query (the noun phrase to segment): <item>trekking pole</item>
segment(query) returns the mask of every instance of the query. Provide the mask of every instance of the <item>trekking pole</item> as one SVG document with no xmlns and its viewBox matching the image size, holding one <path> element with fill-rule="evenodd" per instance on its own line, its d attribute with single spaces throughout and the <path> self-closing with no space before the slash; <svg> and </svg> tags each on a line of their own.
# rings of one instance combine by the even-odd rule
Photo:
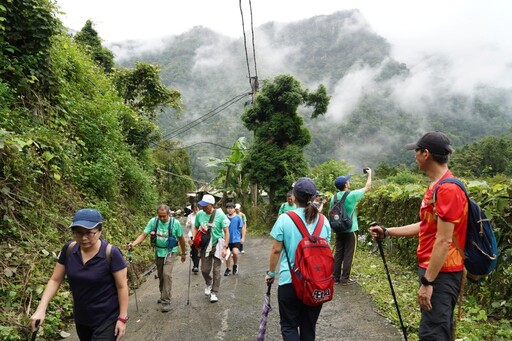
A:
<svg viewBox="0 0 512 341">
<path fill-rule="evenodd" d="M 40 319 L 36 319 L 35 321 L 35 325 L 36 329 L 32 332 L 31 337 L 31 341 L 35 341 L 36 340 L 36 336 L 39 329 L 40 321 L 41 321 Z"/>
<path fill-rule="evenodd" d="M 136 310 L 138 314 L 139 311 L 138 306 L 138 301 L 136 293 L 135 284 L 135 280 L 134 282 L 133 278 L 135 275 L 132 262 L 132 251 L 130 248 L 128 251 L 128 259 L 130 266 L 130 272 L 132 273 L 131 278 L 132 276 L 132 282 L 134 294 L 136 306 Z"/>
<path fill-rule="evenodd" d="M 189 305 L 190 303 L 190 292 L 191 278 L 191 274 L 192 256 L 192 250 L 190 253 L 189 267 L 188 280 L 188 288 L 187 297 L 187 301 L 186 305 Z"/>
<path fill-rule="evenodd" d="M 401 326 L 405 341 L 408 341 L 406 330 L 403 322 L 399 308 L 399 307 L 396 296 L 393 286 L 390 274 L 385 257 L 382 242 L 383 239 L 379 238 L 376 238 L 376 239 L 381 257 L 383 261 L 384 265 L 387 275 L 387 277 L 390 287 L 394 301 L 397 312 Z M 379 225 L 375 222 L 371 222 L 370 226 L 374 226 Z"/>
</svg>

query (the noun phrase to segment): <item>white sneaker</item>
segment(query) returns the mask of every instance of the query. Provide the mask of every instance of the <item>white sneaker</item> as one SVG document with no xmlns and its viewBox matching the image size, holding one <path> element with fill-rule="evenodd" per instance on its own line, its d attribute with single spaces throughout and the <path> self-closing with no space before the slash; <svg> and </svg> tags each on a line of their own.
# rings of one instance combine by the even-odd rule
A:
<svg viewBox="0 0 512 341">
<path fill-rule="evenodd" d="M 210 285 L 206 287 L 204 291 L 205 296 L 209 296 L 211 293 L 212 286 Z"/>
<path fill-rule="evenodd" d="M 211 292 L 210 297 L 210 302 L 213 303 L 217 302 L 218 300 L 217 294 L 215 292 Z"/>
</svg>

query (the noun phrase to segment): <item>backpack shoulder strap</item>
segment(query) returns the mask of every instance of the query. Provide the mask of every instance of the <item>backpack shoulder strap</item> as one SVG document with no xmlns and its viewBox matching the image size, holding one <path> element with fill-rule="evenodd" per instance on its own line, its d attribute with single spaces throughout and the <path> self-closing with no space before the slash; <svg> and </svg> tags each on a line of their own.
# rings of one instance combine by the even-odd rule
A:
<svg viewBox="0 0 512 341">
<path fill-rule="evenodd" d="M 345 192 L 340 201 L 341 204 L 344 204 L 345 200 L 348 195 L 350 191 L 345 191 Z"/>
<path fill-rule="evenodd" d="M 294 211 L 288 211 L 290 212 L 286 212 L 286 213 L 292 220 L 296 226 L 299 230 L 303 238 L 309 236 L 310 236 L 310 234 L 307 230 L 307 229 L 302 220 Z"/>
<path fill-rule="evenodd" d="M 462 189 L 466 196 L 469 202 L 469 195 L 463 183 L 460 179 L 454 178 L 446 178 L 442 180 L 441 180 L 436 187 L 433 194 L 432 203 L 435 203 L 436 201 L 437 193 L 440 186 L 445 183 L 453 183 L 457 185 Z"/>
<path fill-rule="evenodd" d="M 438 190 L 441 185 L 445 183 L 453 183 L 459 186 L 463 191 L 464 192 L 467 199 L 469 206 L 470 200 L 469 195 L 463 183 L 460 179 L 454 178 L 445 178 L 439 182 L 434 191 L 432 199 L 432 205 L 434 205 L 436 201 L 437 195 Z M 466 259 L 465 253 L 464 252 L 462 248 L 458 242 L 456 238 L 452 238 L 452 240 L 454 244 L 462 258 L 462 259 Z"/>
<path fill-rule="evenodd" d="M 110 270 L 110 267 L 112 259 L 112 244 L 108 243 L 106 249 L 106 255 L 107 263 Z"/>
<path fill-rule="evenodd" d="M 316 226 L 314 231 L 312 235 L 315 236 L 319 237 L 324 224 L 324 216 L 323 214 L 319 214 L 319 218 Z"/>
<path fill-rule="evenodd" d="M 154 225 L 154 229 L 153 229 L 155 232 L 156 234 L 158 225 L 159 217 L 157 216 L 155 216 L 154 220 L 155 218 Z"/>
<path fill-rule="evenodd" d="M 76 241 L 73 241 L 69 243 L 65 253 L 66 257 L 66 259 L 67 259 L 73 248 L 77 243 Z"/>
<path fill-rule="evenodd" d="M 169 222 L 168 229 L 168 237 L 169 239 L 172 235 L 172 230 L 174 225 L 175 219 L 174 217 L 171 217 Z"/>
<path fill-rule="evenodd" d="M 217 211 L 218 210 L 214 208 L 214 209 L 211 215 L 209 220 L 209 224 L 213 223 L 215 216 L 215 215 Z"/>
</svg>

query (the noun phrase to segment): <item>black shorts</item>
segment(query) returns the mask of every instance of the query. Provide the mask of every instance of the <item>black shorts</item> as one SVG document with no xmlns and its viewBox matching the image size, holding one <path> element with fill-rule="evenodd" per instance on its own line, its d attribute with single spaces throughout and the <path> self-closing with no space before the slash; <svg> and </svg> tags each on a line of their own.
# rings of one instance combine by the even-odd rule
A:
<svg viewBox="0 0 512 341">
<path fill-rule="evenodd" d="M 237 243 L 229 243 L 228 246 L 231 252 L 232 250 L 233 252 L 233 248 L 236 248 L 240 250 L 240 248 L 242 244 L 239 242 L 235 242 Z"/>
</svg>

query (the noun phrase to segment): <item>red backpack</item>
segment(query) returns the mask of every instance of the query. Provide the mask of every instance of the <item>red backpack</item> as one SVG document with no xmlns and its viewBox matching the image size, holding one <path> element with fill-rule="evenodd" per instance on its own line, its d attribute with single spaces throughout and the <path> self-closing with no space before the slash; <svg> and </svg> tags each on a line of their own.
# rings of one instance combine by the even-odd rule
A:
<svg viewBox="0 0 512 341">
<path fill-rule="evenodd" d="M 325 238 L 319 237 L 324 223 L 324 216 L 320 213 L 318 222 L 312 235 L 310 235 L 301 218 L 294 212 L 292 211 L 287 213 L 300 231 L 303 238 L 299 243 L 296 250 L 294 264 L 292 268 L 283 240 L 284 249 L 290 270 L 292 281 L 297 297 L 305 304 L 311 306 L 316 306 L 332 300 L 334 293 L 334 279 L 332 272 L 334 260 L 330 246 Z"/>
</svg>

